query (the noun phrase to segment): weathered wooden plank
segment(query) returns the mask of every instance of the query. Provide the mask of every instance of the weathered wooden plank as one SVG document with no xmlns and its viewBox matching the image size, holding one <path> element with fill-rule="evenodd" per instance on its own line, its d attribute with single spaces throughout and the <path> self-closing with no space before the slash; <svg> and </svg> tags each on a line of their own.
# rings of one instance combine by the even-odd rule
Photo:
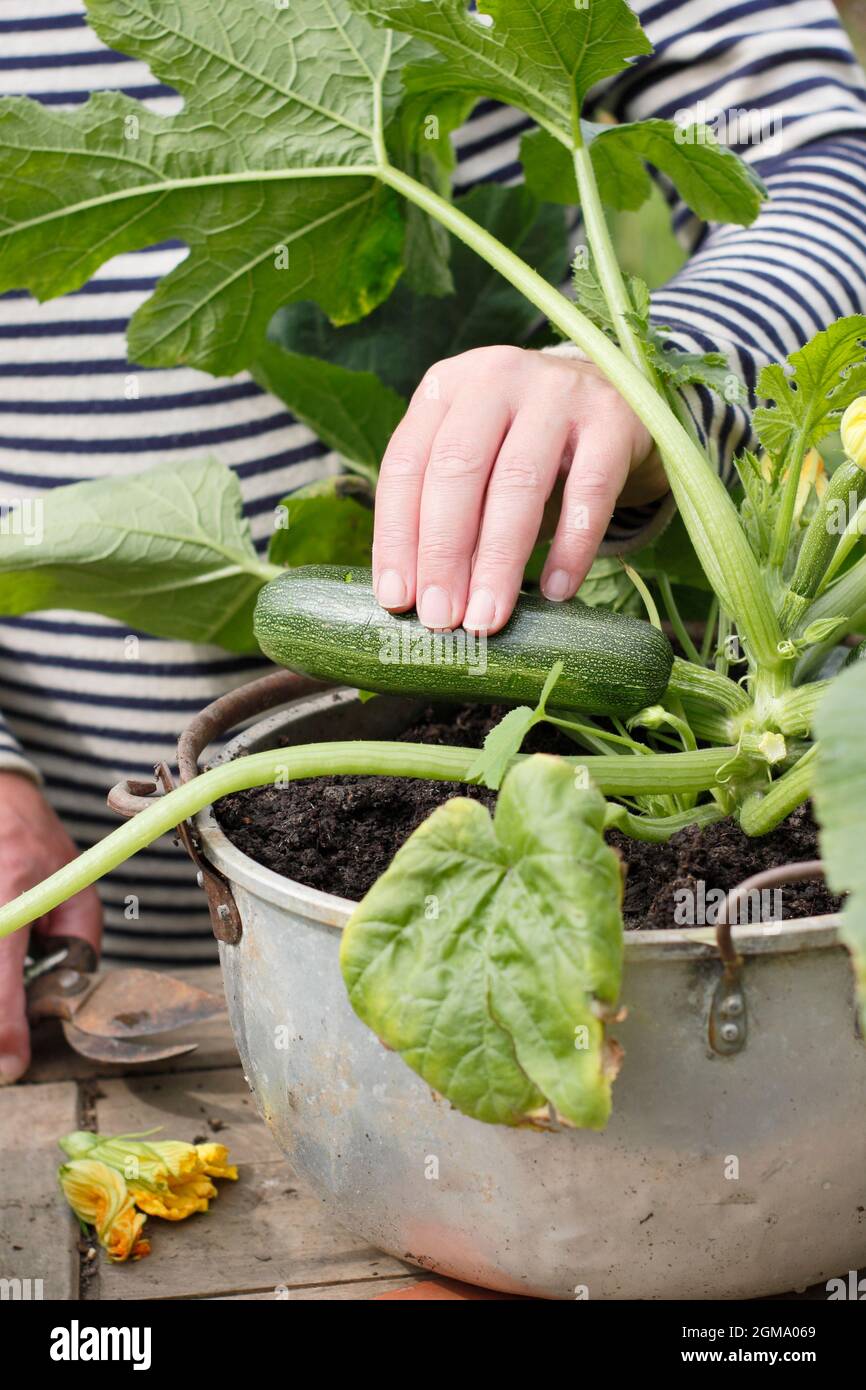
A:
<svg viewBox="0 0 866 1390">
<path fill-rule="evenodd" d="M 241 1172 L 238 1183 L 218 1182 L 220 1195 L 209 1211 L 178 1224 L 151 1219 L 147 1228 L 154 1245 L 150 1257 L 131 1266 L 100 1266 L 100 1297 L 132 1299 L 194 1298 L 257 1293 L 274 1298 L 302 1287 L 406 1275 L 410 1267 L 377 1251 L 336 1224 L 320 1202 L 298 1181 L 258 1116 L 239 1069 L 230 1069 L 159 1077 L 136 1076 L 102 1081 L 96 1103 L 100 1133 L 123 1133 L 162 1125 L 165 1137 L 189 1140 L 212 1138 L 227 1145 Z"/>
<path fill-rule="evenodd" d="M 213 1301 L 369 1301 L 381 1296 L 384 1292 L 394 1292 L 406 1288 L 410 1288 L 420 1280 L 420 1276 L 407 1275 L 403 1277 L 351 1281 L 335 1284 L 314 1285 L 283 1290 L 276 1293 L 272 1290 L 258 1291 L 240 1294 L 226 1294 Z"/>
<path fill-rule="evenodd" d="M 78 1228 L 57 1184 L 57 1169 L 63 1158 L 56 1141 L 78 1125 L 77 1087 L 72 1083 L 58 1083 L 41 1086 L 19 1086 L 0 1089 L 0 1279 L 42 1280 L 41 1293 L 45 1299 L 67 1300 L 78 1297 Z M 11 1293 L 26 1293 L 26 1288 L 11 1286 Z M 31 1295 L 39 1288 L 31 1283 Z"/>
<path fill-rule="evenodd" d="M 133 1074 L 120 1078 L 105 1078 L 100 1081 L 96 1105 L 99 1132 L 107 1134 L 130 1133 L 163 1125 L 162 1137 L 195 1142 L 214 1140 L 228 1146 L 232 1162 L 262 1162 L 281 1158 L 280 1151 L 257 1111 L 255 1102 L 239 1067 L 158 1075 Z"/>
</svg>

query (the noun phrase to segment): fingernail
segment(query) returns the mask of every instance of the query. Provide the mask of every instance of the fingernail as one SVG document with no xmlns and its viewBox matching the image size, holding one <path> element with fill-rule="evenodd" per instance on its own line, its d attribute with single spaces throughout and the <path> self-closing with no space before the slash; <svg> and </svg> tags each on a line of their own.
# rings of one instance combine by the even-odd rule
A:
<svg viewBox="0 0 866 1390">
<path fill-rule="evenodd" d="M 390 609 L 403 606 L 406 601 L 407 592 L 404 580 L 398 572 L 392 569 L 388 569 L 381 574 L 377 583 L 376 596 L 379 603 L 382 607 Z"/>
<path fill-rule="evenodd" d="M 463 623 L 464 628 L 474 631 L 485 631 L 491 626 L 494 620 L 496 608 L 495 598 L 487 588 L 480 588 L 473 591 L 470 597 Z"/>
<path fill-rule="evenodd" d="M 450 596 L 444 589 L 439 586 L 433 585 L 426 588 L 423 593 L 418 608 L 418 615 L 422 623 L 427 627 L 434 630 L 449 629 L 452 625 L 452 608 Z"/>
<path fill-rule="evenodd" d="M 549 599 L 555 601 L 563 601 L 568 597 L 572 586 L 570 574 L 561 569 L 555 569 L 542 582 L 542 593 Z"/>
<path fill-rule="evenodd" d="M 9 1085 L 20 1079 L 25 1070 L 20 1057 L 10 1054 L 0 1055 L 0 1085 Z"/>
</svg>

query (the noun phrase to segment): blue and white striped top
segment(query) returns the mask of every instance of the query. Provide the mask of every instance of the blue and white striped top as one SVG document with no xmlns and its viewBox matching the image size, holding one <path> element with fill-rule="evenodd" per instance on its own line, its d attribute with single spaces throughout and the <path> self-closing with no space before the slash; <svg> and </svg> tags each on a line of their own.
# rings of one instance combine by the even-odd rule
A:
<svg viewBox="0 0 866 1390">
<path fill-rule="evenodd" d="M 660 1 L 636 6 L 656 50 L 605 90 L 604 106 L 618 118 L 673 117 L 688 109 L 703 120 L 746 110 L 754 129 L 742 151 L 768 182 L 772 199 L 752 228 L 701 226 L 666 188 L 677 232 L 693 254 L 682 272 L 654 297 L 656 317 L 673 328 L 679 345 L 722 348 L 751 387 L 762 364 L 785 355 L 837 316 L 866 311 L 866 86 L 831 0 Z M 126 361 L 124 333 L 128 318 L 185 251 L 168 244 L 113 259 L 82 290 L 40 306 L 24 293 L 0 299 L 0 497 L 23 498 L 72 481 L 134 471 L 166 459 L 191 460 L 210 452 L 238 472 L 256 544 L 267 545 L 275 505 L 287 492 L 336 469 L 337 462 L 300 423 L 245 375 L 218 381 L 192 369 L 142 370 Z M 146 777 L 158 759 L 172 760 L 176 736 L 191 715 L 217 695 L 255 676 L 263 664 L 208 648 L 141 637 L 137 653 L 121 623 L 56 612 L 0 622 L 0 766 L 42 775 L 47 795 L 82 848 L 102 837 L 116 823 L 104 804 L 107 787 L 123 776 Z M 140 63 L 105 49 L 86 25 L 82 0 L 5 0 L 0 7 L 0 94 L 28 94 L 59 108 L 83 102 L 91 91 L 120 88 L 165 115 L 179 108 L 179 99 Z M 214 948 L 203 900 L 184 855 L 165 840 L 110 875 L 103 885 L 108 955 L 180 962 L 209 958 Z M 529 123 L 520 113 L 483 101 L 457 137 L 459 190 L 482 180 L 519 179 L 518 141 Z M 696 403 L 722 464 L 748 437 L 748 416 L 703 397 Z"/>
</svg>

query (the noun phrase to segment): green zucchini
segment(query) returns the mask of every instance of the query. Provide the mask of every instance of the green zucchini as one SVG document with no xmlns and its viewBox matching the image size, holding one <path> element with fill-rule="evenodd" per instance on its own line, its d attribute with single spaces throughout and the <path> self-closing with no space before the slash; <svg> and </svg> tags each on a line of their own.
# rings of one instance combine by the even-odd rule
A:
<svg viewBox="0 0 866 1390">
<path fill-rule="evenodd" d="M 459 701 L 537 703 L 548 671 L 558 659 L 565 664 L 552 701 L 558 707 L 626 717 L 662 699 L 671 674 L 673 651 L 665 636 L 649 624 L 629 616 L 587 606 L 578 601 L 554 604 L 540 597 L 522 596 L 512 617 L 502 631 L 484 641 L 462 631 L 433 635 L 411 614 L 393 616 L 380 607 L 374 596 L 370 569 L 316 565 L 288 570 L 262 587 L 255 610 L 255 633 L 262 651 L 279 665 L 319 678 L 374 691 Z"/>
</svg>

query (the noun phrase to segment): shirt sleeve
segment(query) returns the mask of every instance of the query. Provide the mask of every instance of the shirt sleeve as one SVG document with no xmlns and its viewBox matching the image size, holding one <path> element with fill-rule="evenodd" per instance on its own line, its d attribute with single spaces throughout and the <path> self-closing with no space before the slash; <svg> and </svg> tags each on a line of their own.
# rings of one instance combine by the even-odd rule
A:
<svg viewBox="0 0 866 1390">
<path fill-rule="evenodd" d="M 750 228 L 702 223 L 679 199 L 668 180 L 656 175 L 670 204 L 675 233 L 691 254 L 682 271 L 652 296 L 654 322 L 669 328 L 671 345 L 690 351 L 722 351 L 750 391 L 749 407 L 733 407 L 701 387 L 683 392 L 691 413 L 723 476 L 730 481 L 734 453 L 755 443 L 750 424 L 758 375 L 765 364 L 781 360 L 837 318 L 866 310 L 866 81 L 831 0 L 756 0 L 736 6 L 718 5 L 715 0 L 663 1 L 642 9 L 655 52 L 629 69 L 602 94 L 599 104 L 621 121 L 661 117 L 686 125 L 695 121 L 711 125 L 764 178 L 770 196 Z M 650 512 L 616 513 L 607 542 L 618 550 L 644 543 Z M 656 511 L 653 529 L 664 519 Z"/>
<path fill-rule="evenodd" d="M 29 759 L 19 743 L 10 730 L 1 712 L 0 714 L 0 772 L 15 772 L 26 776 L 39 785 L 43 782 L 42 775 L 33 762 Z"/>
</svg>

